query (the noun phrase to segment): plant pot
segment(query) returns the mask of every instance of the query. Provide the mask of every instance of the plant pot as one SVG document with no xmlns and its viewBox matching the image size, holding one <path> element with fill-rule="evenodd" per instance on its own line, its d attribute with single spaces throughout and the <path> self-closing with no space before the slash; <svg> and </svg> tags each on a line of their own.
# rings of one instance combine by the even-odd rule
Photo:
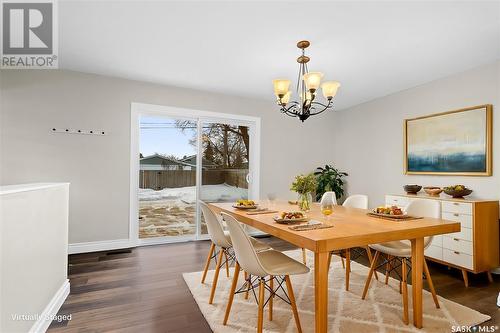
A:
<svg viewBox="0 0 500 333">
<path fill-rule="evenodd" d="M 306 212 L 310 210 L 312 201 L 312 195 L 309 191 L 308 193 L 299 194 L 298 199 L 298 205 L 300 210 Z"/>
</svg>

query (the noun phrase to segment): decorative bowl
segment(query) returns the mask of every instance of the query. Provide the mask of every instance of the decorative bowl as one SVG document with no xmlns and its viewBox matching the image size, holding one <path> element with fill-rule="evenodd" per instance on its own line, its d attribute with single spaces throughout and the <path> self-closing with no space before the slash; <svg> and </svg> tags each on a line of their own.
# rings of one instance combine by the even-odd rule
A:
<svg viewBox="0 0 500 333">
<path fill-rule="evenodd" d="M 422 188 L 422 186 L 418 185 L 405 185 L 404 187 L 404 191 L 408 194 L 417 194 Z"/>
<path fill-rule="evenodd" d="M 424 187 L 424 191 L 430 196 L 439 196 L 440 193 L 443 192 L 443 189 L 439 187 Z"/>
<path fill-rule="evenodd" d="M 456 190 L 449 188 L 445 188 L 444 191 L 447 194 L 453 197 L 454 198 L 462 198 L 465 196 L 469 195 L 474 191 L 467 188 L 465 188 L 461 190 Z"/>
</svg>

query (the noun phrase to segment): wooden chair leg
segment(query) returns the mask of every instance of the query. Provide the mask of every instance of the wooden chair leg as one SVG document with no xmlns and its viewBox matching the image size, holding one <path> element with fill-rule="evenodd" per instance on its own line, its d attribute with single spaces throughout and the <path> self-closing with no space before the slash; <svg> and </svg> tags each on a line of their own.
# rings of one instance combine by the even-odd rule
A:
<svg viewBox="0 0 500 333">
<path fill-rule="evenodd" d="M 346 260 L 346 264 L 345 275 L 346 273 L 345 280 L 345 288 L 347 292 L 349 289 L 349 281 L 351 269 L 350 268 L 350 249 L 346 249 L 345 252 Z"/>
<path fill-rule="evenodd" d="M 367 247 L 366 245 L 365 249 L 367 253 L 367 258 L 368 256 L 370 267 L 371 265 L 371 264 L 373 260 L 372 253 L 371 254 L 371 250 L 368 245 Z M 374 271 L 374 275 L 376 279 L 377 281 L 378 279 L 378 275 L 376 270 Z"/>
<path fill-rule="evenodd" d="M 215 250 L 215 244 L 213 243 L 211 243 L 210 249 L 207 257 L 203 273 L 201 283 L 204 283 L 206 278 L 207 273 L 211 260 L 213 254 Z"/>
<path fill-rule="evenodd" d="M 258 318 L 257 331 L 258 333 L 262 333 L 263 329 L 263 320 L 264 300 L 265 300 L 264 293 L 265 289 L 263 280 L 261 278 L 259 281 L 259 290 L 258 309 Z"/>
<path fill-rule="evenodd" d="M 341 260 L 342 264 L 342 266 L 345 270 L 345 267 L 344 258 L 340 255 Z"/>
<path fill-rule="evenodd" d="M 362 296 L 363 301 L 365 298 L 370 285 L 371 279 L 377 263 L 380 252 L 376 251 L 371 265 L 369 273 L 367 278 Z"/>
<path fill-rule="evenodd" d="M 240 266 L 238 262 L 236 262 L 235 267 L 235 269 L 232 283 L 229 295 L 229 298 L 228 303 L 226 307 L 226 310 L 224 318 L 223 325 L 226 325 L 228 320 L 233 301 L 235 293 L 239 275 L 240 270 Z"/>
<path fill-rule="evenodd" d="M 493 283 L 493 279 L 491 271 L 487 271 L 487 275 L 489 283 Z"/>
<path fill-rule="evenodd" d="M 285 278 L 286 285 L 291 306 L 298 332 L 298 333 L 302 333 L 301 325 L 296 303 L 292 286 L 290 279 L 291 278 L 287 275 Z"/>
<path fill-rule="evenodd" d="M 386 265 L 385 280 L 385 284 L 388 285 L 388 283 L 391 267 L 391 256 L 389 255 L 387 255 L 387 259 L 388 261 Z"/>
<path fill-rule="evenodd" d="M 439 302 L 437 297 L 436 293 L 431 276 L 429 270 L 429 269 L 426 261 L 424 257 L 424 273 L 428 283 L 436 308 L 440 308 Z"/>
<path fill-rule="evenodd" d="M 330 269 L 331 262 L 332 256 L 332 252 L 329 252 L 328 257 L 328 268 Z"/>
<path fill-rule="evenodd" d="M 466 287 L 470 286 L 469 285 L 468 277 L 467 272 L 465 269 L 460 270 L 462 271 L 463 278 L 465 286 Z"/>
<path fill-rule="evenodd" d="M 226 250 L 224 250 L 225 259 L 226 273 L 227 277 L 229 278 L 230 275 L 229 270 L 229 262 Z"/>
<path fill-rule="evenodd" d="M 249 276 L 247 272 L 244 272 L 244 278 L 246 282 L 247 289 L 245 293 L 245 299 L 248 299 L 249 295 L 249 291 L 251 286 L 251 276 Z"/>
<path fill-rule="evenodd" d="M 307 265 L 307 258 L 306 249 L 304 248 L 302 248 L 302 257 L 304 265 Z"/>
<path fill-rule="evenodd" d="M 410 324 L 409 323 L 409 319 L 408 300 L 407 277 L 407 271 L 406 258 L 402 258 L 402 286 L 403 306 L 403 320 L 406 325 Z"/>
<path fill-rule="evenodd" d="M 271 290 L 269 302 L 269 320 L 272 321 L 273 319 L 273 302 L 274 294 L 273 296 L 274 288 L 274 277 L 272 276 L 270 276 L 269 286 Z"/>
<path fill-rule="evenodd" d="M 209 304 L 212 304 L 215 294 L 216 287 L 217 285 L 220 268 L 222 264 L 222 260 L 224 255 L 224 251 L 221 249 L 217 263 L 212 285 L 211 292 L 209 300 Z"/>
</svg>

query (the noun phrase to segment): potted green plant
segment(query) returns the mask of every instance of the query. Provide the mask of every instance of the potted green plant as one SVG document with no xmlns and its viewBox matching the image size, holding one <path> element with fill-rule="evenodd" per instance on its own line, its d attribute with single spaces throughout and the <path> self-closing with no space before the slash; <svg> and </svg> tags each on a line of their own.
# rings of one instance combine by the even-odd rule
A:
<svg viewBox="0 0 500 333">
<path fill-rule="evenodd" d="M 317 184 L 316 193 L 316 198 L 319 202 L 325 192 L 334 191 L 336 196 L 336 199 L 340 199 L 344 194 L 344 184 L 343 177 L 348 176 L 347 172 L 342 172 L 330 165 L 325 165 L 325 167 L 318 167 L 314 173 L 316 177 Z"/>
<path fill-rule="evenodd" d="M 312 192 L 316 190 L 317 184 L 316 179 L 313 173 L 306 175 L 300 175 L 296 176 L 294 181 L 291 186 L 291 190 L 297 192 L 299 196 L 298 203 L 300 210 L 305 211 L 309 211 L 312 201 Z"/>
</svg>

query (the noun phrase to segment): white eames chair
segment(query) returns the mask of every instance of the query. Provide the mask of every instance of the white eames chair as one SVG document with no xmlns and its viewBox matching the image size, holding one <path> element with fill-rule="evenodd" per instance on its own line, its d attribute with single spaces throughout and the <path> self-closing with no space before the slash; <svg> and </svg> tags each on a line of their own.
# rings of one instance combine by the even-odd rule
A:
<svg viewBox="0 0 500 333">
<path fill-rule="evenodd" d="M 229 278 L 229 262 L 234 256 L 231 249 L 232 247 L 230 236 L 228 231 L 224 231 L 221 222 L 215 213 L 210 209 L 206 203 L 199 201 L 200 205 L 207 227 L 208 233 L 212 243 L 208 254 L 206 260 L 201 282 L 204 283 L 211 260 L 216 258 L 216 267 L 213 279 L 211 293 L 209 300 L 209 304 L 212 304 L 214 298 L 218 280 L 220 268 L 224 265 L 226 266 L 226 274 Z M 253 238 L 250 238 L 255 248 L 259 251 L 270 249 L 270 246 Z M 216 248 L 220 249 L 218 253 L 216 253 Z"/>
<path fill-rule="evenodd" d="M 347 292 L 349 290 L 350 282 L 350 265 L 351 259 L 354 259 L 362 255 L 359 249 L 349 249 L 342 250 L 346 260 L 345 267 L 346 273 L 345 282 L 345 288 Z M 368 196 L 359 194 L 348 196 L 348 198 L 344 202 L 342 206 L 360 209 L 368 209 Z M 370 248 L 366 245 L 365 249 L 370 266 L 373 260 L 372 255 Z M 376 280 L 378 280 L 378 276 L 376 272 L 374 272 Z M 341 255 L 343 265 L 345 264 Z M 353 257 L 352 253 L 353 251 L 355 256 Z"/>
<path fill-rule="evenodd" d="M 411 242 L 406 240 L 378 244 L 368 245 L 376 251 L 372 263 L 364 288 L 362 299 L 365 299 L 367 292 L 369 288 L 373 272 L 379 267 L 386 266 L 386 283 L 387 285 L 390 273 L 395 270 L 396 267 L 401 266 L 401 275 L 400 290 L 403 300 L 403 320 L 405 324 L 409 324 L 408 313 L 408 302 L 407 279 L 409 265 L 411 264 Z M 441 214 L 441 207 L 439 201 L 420 199 L 411 201 L 406 210 L 407 214 L 418 217 L 423 217 L 440 218 Z M 438 300 L 425 258 L 424 259 L 424 274 L 429 285 L 436 308 L 440 308 Z M 424 237 L 424 250 L 430 245 L 433 237 Z M 386 259 L 381 265 L 377 266 L 377 262 L 380 254 L 385 255 Z"/>
<path fill-rule="evenodd" d="M 260 333 L 263 329 L 263 313 L 265 304 L 269 306 L 269 320 L 272 320 L 273 303 L 273 299 L 277 297 L 281 298 L 291 305 L 298 332 L 302 332 L 300 321 L 293 291 L 290 279 L 290 275 L 304 274 L 309 272 L 309 268 L 303 264 L 291 258 L 280 252 L 271 249 L 259 252 L 256 251 L 249 236 L 245 233 L 243 227 L 235 218 L 228 214 L 222 213 L 223 217 L 226 222 L 230 235 L 236 258 L 235 268 L 227 306 L 223 323 L 225 326 L 228 320 L 237 286 L 240 268 L 255 278 L 255 282 L 259 283 L 252 286 L 252 290 L 258 286 L 258 315 L 257 332 Z M 265 299 L 265 290 L 269 291 L 270 295 L 267 301 Z M 284 290 L 283 284 L 285 282 L 287 291 Z M 283 291 L 282 295 L 276 293 L 280 290 Z M 274 282 L 276 282 L 276 289 Z"/>
</svg>

